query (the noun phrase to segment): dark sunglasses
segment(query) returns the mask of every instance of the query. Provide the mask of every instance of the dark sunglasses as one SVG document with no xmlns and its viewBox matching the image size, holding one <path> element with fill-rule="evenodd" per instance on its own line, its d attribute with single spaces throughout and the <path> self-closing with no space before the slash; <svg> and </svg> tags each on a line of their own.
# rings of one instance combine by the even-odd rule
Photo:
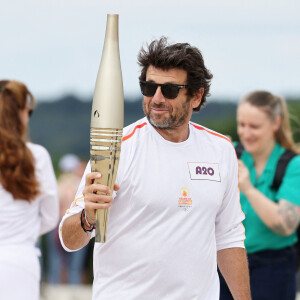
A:
<svg viewBox="0 0 300 300">
<path fill-rule="evenodd" d="M 161 88 L 161 91 L 164 97 L 168 99 L 174 99 L 178 96 L 180 89 L 183 89 L 188 88 L 188 85 L 181 85 L 170 83 L 162 84 L 158 84 L 154 82 L 146 81 L 140 81 L 140 84 L 141 92 L 144 96 L 149 97 L 153 97 L 155 94 L 158 86 L 162 87 Z"/>
</svg>

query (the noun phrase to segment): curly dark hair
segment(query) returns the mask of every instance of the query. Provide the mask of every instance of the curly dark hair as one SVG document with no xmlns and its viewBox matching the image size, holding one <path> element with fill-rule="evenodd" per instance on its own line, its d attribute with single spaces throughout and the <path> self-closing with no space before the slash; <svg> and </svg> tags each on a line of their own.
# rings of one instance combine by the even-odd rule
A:
<svg viewBox="0 0 300 300">
<path fill-rule="evenodd" d="M 138 63 L 142 68 L 139 79 L 143 81 L 146 80 L 146 74 L 149 66 L 151 65 L 156 68 L 167 70 L 175 68 L 181 69 L 187 71 L 187 83 L 188 87 L 187 96 L 193 96 L 198 93 L 200 88 L 204 88 L 204 93 L 200 105 L 193 110 L 195 111 L 199 111 L 200 107 L 204 105 L 208 96 L 209 96 L 210 82 L 213 76 L 207 68 L 205 67 L 203 58 L 201 52 L 196 48 L 187 43 L 183 43 L 169 44 L 166 37 L 162 37 L 158 40 L 154 40 L 148 45 L 146 50 L 142 47 L 138 55 Z"/>
</svg>

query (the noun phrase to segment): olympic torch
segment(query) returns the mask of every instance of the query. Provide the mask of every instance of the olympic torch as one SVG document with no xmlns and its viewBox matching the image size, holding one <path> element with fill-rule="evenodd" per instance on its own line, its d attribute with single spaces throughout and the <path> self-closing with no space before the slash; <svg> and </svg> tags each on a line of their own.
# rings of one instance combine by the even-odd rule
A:
<svg viewBox="0 0 300 300">
<path fill-rule="evenodd" d="M 91 116 L 90 143 L 90 159 L 92 172 L 100 172 L 103 176 L 95 182 L 107 185 L 113 192 L 119 162 L 121 147 L 122 133 L 124 118 L 124 100 L 122 76 L 119 49 L 118 26 L 118 15 L 112 14 L 107 16 L 106 32 L 101 61 L 96 81 L 93 100 Z M 96 232 L 95 241 L 103 244 L 106 240 L 106 235 L 109 212 L 109 209 L 98 209 L 96 215 Z"/>
</svg>

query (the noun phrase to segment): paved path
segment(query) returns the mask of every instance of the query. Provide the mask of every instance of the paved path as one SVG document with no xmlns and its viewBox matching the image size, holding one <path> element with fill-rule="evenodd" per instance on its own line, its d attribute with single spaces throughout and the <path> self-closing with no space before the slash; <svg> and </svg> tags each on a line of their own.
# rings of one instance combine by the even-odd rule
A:
<svg viewBox="0 0 300 300">
<path fill-rule="evenodd" d="M 41 290 L 41 296 L 40 300 L 91 300 L 92 296 L 92 286 L 90 285 L 81 285 L 77 286 L 65 285 L 55 285 L 43 284 Z M 300 293 L 298 293 L 297 296 L 296 300 L 300 300 Z"/>
</svg>

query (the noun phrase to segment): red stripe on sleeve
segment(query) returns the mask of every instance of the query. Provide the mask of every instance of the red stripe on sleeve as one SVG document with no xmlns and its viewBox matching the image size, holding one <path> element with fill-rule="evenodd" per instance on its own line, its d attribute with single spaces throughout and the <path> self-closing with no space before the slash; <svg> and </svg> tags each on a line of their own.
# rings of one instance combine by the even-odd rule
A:
<svg viewBox="0 0 300 300">
<path fill-rule="evenodd" d="M 123 137 L 122 139 L 122 143 L 123 142 L 132 137 L 134 134 L 137 128 L 139 128 L 139 129 L 143 127 L 148 123 L 145 122 L 141 124 L 134 127 L 133 131 L 128 135 Z"/>
<path fill-rule="evenodd" d="M 211 134 L 219 137 L 224 139 L 228 141 L 232 144 L 231 140 L 228 138 L 222 135 L 215 132 L 212 132 L 203 127 L 199 126 L 196 125 L 191 123 L 191 125 L 195 127 L 195 128 L 199 130 L 203 130 Z"/>
</svg>

